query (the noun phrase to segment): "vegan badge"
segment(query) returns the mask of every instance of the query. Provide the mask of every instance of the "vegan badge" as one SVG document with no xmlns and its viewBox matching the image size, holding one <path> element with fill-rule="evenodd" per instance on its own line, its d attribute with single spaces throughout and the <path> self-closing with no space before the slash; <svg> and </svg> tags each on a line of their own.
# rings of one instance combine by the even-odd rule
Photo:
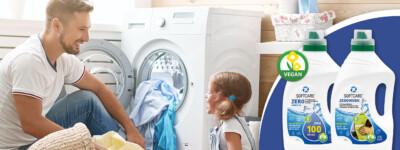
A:
<svg viewBox="0 0 400 150">
<path fill-rule="evenodd" d="M 296 51 L 292 50 L 294 51 L 288 51 L 281 55 L 281 56 L 278 61 L 278 71 L 281 77 L 288 81 L 298 81 L 305 77 L 306 74 L 308 70 L 308 62 L 306 58 L 301 52 Z"/>
</svg>

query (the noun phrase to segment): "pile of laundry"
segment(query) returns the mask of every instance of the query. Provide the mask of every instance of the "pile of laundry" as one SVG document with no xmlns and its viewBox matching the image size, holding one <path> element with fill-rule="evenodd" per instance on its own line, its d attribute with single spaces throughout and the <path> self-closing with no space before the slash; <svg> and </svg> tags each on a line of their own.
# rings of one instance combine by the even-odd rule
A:
<svg viewBox="0 0 400 150">
<path fill-rule="evenodd" d="M 150 79 L 152 80 L 145 81 L 140 84 L 136 91 L 135 97 L 131 104 L 132 110 L 129 116 L 145 139 L 145 145 L 146 149 L 152 149 L 156 150 L 161 149 L 177 149 L 176 144 L 176 138 L 174 126 L 175 114 L 175 108 L 179 102 L 179 97 L 175 88 L 170 85 L 166 82 L 162 80 L 154 79 Z"/>
</svg>

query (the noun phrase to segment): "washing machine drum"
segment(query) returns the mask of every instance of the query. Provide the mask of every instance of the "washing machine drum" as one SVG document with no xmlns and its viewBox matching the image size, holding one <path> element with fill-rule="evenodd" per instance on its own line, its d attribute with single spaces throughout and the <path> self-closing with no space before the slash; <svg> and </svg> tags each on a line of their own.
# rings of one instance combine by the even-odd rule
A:
<svg viewBox="0 0 400 150">
<path fill-rule="evenodd" d="M 154 50 L 149 54 L 147 56 L 141 64 L 137 79 L 138 83 L 152 79 L 156 79 L 163 80 L 171 86 L 175 88 L 180 100 L 175 108 L 176 112 L 180 108 L 184 101 L 185 100 L 188 87 L 188 78 L 186 68 L 183 62 L 177 54 L 170 50 L 162 49 L 157 49 L 159 50 Z"/>
<path fill-rule="evenodd" d="M 135 75 L 132 67 L 126 55 L 117 47 L 113 44 L 104 40 L 98 40 L 94 39 L 84 44 L 80 47 L 80 53 L 76 56 L 85 64 L 86 70 L 101 80 L 107 87 L 111 89 L 116 96 L 127 111 L 129 112 L 129 107 L 134 95 L 135 88 L 142 82 L 151 79 L 161 79 L 174 86 L 180 98 L 180 101 L 177 106 L 176 111 L 181 106 L 185 99 L 188 85 L 187 74 L 186 69 L 182 61 L 176 53 L 166 50 L 155 50 L 146 57 L 142 64 L 138 74 L 137 81 L 138 84 L 135 84 Z M 66 94 L 68 94 L 78 90 L 77 88 L 66 84 L 65 88 Z"/>
<path fill-rule="evenodd" d="M 102 81 L 114 93 L 126 110 L 128 107 L 132 99 L 134 86 L 134 75 L 133 70 L 127 58 L 123 52 L 117 47 L 113 44 L 104 40 L 97 40 L 93 39 L 88 42 L 83 44 L 80 48 L 80 53 L 76 56 L 85 64 L 86 70 Z M 72 86 L 66 85 L 65 88 L 66 94 L 68 94 L 78 90 L 77 88 Z"/>
</svg>

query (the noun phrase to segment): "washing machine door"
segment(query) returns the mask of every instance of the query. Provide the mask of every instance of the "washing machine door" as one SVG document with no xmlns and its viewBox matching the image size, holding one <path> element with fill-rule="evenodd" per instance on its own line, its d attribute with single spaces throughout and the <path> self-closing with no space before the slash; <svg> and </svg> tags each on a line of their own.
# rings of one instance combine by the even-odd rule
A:
<svg viewBox="0 0 400 150">
<path fill-rule="evenodd" d="M 80 48 L 80 53 L 76 56 L 85 64 L 86 70 L 95 76 L 102 81 L 114 93 L 121 103 L 126 110 L 127 110 L 133 97 L 134 81 L 134 76 L 133 69 L 130 64 L 126 56 L 118 47 L 111 43 L 104 40 L 91 39 L 91 40 L 83 44 Z M 73 86 L 67 85 L 65 87 L 66 94 L 71 93 L 79 89 Z"/>
<path fill-rule="evenodd" d="M 180 100 L 175 108 L 176 112 L 180 108 L 185 100 L 186 95 L 188 88 L 188 77 L 185 65 L 181 58 L 174 52 L 170 50 L 164 49 L 154 50 L 148 54 L 142 63 L 138 73 L 137 80 L 137 85 L 144 81 L 151 79 L 158 79 L 166 81 L 167 83 L 175 88 Z"/>
</svg>

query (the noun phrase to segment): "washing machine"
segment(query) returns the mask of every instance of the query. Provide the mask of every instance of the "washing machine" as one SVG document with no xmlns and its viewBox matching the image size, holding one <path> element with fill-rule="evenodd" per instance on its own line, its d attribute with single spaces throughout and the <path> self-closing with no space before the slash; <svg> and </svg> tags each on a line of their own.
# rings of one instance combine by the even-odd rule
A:
<svg viewBox="0 0 400 150">
<path fill-rule="evenodd" d="M 176 109 L 175 128 L 178 149 L 193 149 L 198 150 L 209 149 L 209 128 L 215 126 L 216 122 L 212 115 L 208 115 L 206 111 L 206 102 L 204 96 L 208 91 L 208 80 L 212 74 L 222 71 L 233 71 L 241 73 L 248 78 L 252 86 L 252 97 L 242 113 L 247 116 L 258 116 L 259 74 L 259 54 L 256 50 L 256 43 L 260 43 L 261 21 L 263 12 L 204 7 L 199 8 L 143 8 L 131 10 L 125 17 L 121 35 L 121 49 L 104 40 L 91 40 L 81 46 L 81 52 L 77 56 L 85 63 L 87 70 L 103 81 L 116 95 L 129 114 L 131 109 L 129 105 L 133 99 L 136 87 L 142 82 L 153 78 L 165 80 L 177 90 L 180 100 Z M 74 91 L 67 88 L 67 93 Z"/>
</svg>

